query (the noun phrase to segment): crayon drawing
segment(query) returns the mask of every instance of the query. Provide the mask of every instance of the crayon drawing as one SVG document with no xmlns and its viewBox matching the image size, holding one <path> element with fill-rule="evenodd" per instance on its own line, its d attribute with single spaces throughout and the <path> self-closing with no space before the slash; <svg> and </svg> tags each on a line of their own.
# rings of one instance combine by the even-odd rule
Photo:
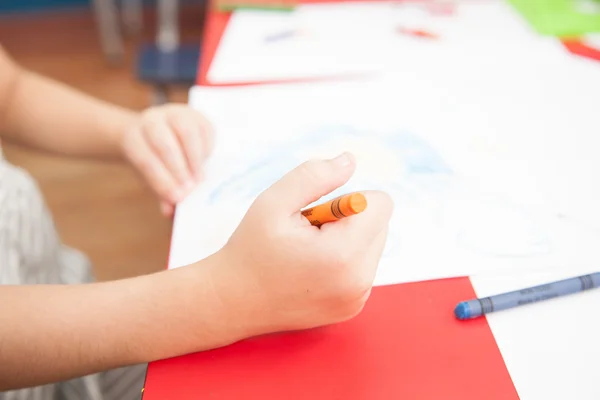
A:
<svg viewBox="0 0 600 400">
<path fill-rule="evenodd" d="M 595 175 L 584 169 L 588 164 L 577 160 L 582 151 L 589 151 L 584 160 L 593 160 L 592 144 L 578 150 L 562 144 L 562 131 L 551 137 L 544 133 L 555 125 L 539 125 L 549 113 L 539 109 L 534 120 L 517 105 L 501 117 L 490 116 L 496 102 L 480 102 L 476 92 L 465 94 L 461 83 L 444 84 L 426 71 L 414 70 L 412 74 L 379 81 L 361 81 L 227 88 L 198 88 L 191 93 L 191 101 L 213 121 L 217 138 L 211 161 L 206 165 L 206 181 L 177 207 L 171 265 L 180 266 L 208 256 L 225 244 L 256 197 L 278 179 L 307 159 L 332 157 L 343 151 L 351 151 L 357 158 L 357 171 L 346 184 L 319 200 L 324 201 L 348 192 L 376 189 L 390 193 L 395 205 L 383 256 L 378 268 L 375 284 L 380 285 L 490 273 L 540 270 L 546 268 L 581 268 L 596 259 L 600 235 L 593 227 L 599 225 L 600 216 L 595 207 L 574 207 L 574 189 L 596 200 L 587 178 Z M 511 106 L 514 102 L 502 101 L 501 107 Z M 511 99 L 509 90 L 502 99 Z"/>
<path fill-rule="evenodd" d="M 494 195 L 483 193 L 463 182 L 444 161 L 440 155 L 421 138 L 401 130 L 375 131 L 360 130 L 350 126 L 332 125 L 311 128 L 297 135 L 298 139 L 270 151 L 266 157 L 257 151 L 256 159 L 223 181 L 208 194 L 210 204 L 217 205 L 233 201 L 247 204 L 280 177 L 305 160 L 314 157 L 330 157 L 340 145 L 357 156 L 357 172 L 347 184 L 321 199 L 326 200 L 348 192 L 373 189 L 386 191 L 392 195 L 396 205 L 384 257 L 396 257 L 406 251 L 406 247 L 430 242 L 426 238 L 432 235 L 442 235 L 466 250 L 494 257 L 530 257 L 551 252 L 552 247 L 549 239 L 537 225 L 529 213 Z M 404 226 L 419 226 L 420 230 L 400 228 Z"/>
</svg>

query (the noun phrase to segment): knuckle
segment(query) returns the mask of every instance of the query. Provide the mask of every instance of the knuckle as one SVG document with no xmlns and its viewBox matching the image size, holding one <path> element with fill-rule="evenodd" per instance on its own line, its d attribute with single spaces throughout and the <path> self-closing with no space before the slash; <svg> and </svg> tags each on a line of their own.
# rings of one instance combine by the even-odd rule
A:
<svg viewBox="0 0 600 400">
<path fill-rule="evenodd" d="M 323 175 L 323 173 L 320 162 L 316 160 L 309 160 L 304 162 L 298 167 L 298 171 L 301 176 L 309 180 L 314 180 L 318 181 Z"/>
<path fill-rule="evenodd" d="M 298 168 L 298 172 L 300 182 L 310 183 L 311 186 L 315 187 L 316 190 L 321 192 L 326 190 L 328 182 L 327 176 L 327 172 L 326 168 L 323 163 L 318 160 L 309 160 L 302 163 Z"/>
<path fill-rule="evenodd" d="M 373 283 L 373 278 L 371 275 L 367 274 L 362 274 L 356 279 L 354 288 L 355 292 L 356 293 L 362 296 L 363 295 L 371 290 Z"/>
<path fill-rule="evenodd" d="M 373 280 L 368 277 L 367 274 L 364 274 L 359 276 L 355 276 L 353 280 L 350 280 L 346 288 L 346 297 L 354 303 L 362 303 L 362 302 L 370 292 L 372 288 Z"/>
<path fill-rule="evenodd" d="M 367 214 L 374 216 L 373 223 L 382 224 L 387 223 L 391 217 L 393 213 L 394 209 L 394 203 L 391 197 L 387 192 L 377 192 L 367 193 L 368 199 Z"/>
<path fill-rule="evenodd" d="M 364 308 L 369 297 L 370 297 L 371 289 L 369 288 L 360 294 L 360 297 L 354 302 L 352 304 L 349 310 L 348 311 L 348 318 L 350 319 L 355 317 L 361 313 Z"/>
</svg>

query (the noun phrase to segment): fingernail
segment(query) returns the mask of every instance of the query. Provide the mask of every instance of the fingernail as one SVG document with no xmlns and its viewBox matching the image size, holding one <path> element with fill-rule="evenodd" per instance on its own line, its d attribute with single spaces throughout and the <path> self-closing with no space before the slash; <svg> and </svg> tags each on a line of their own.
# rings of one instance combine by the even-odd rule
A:
<svg viewBox="0 0 600 400">
<path fill-rule="evenodd" d="M 346 152 L 345 152 L 340 155 L 330 160 L 330 162 L 334 164 L 337 167 L 345 167 L 351 164 L 352 160 L 351 156 Z"/>
</svg>

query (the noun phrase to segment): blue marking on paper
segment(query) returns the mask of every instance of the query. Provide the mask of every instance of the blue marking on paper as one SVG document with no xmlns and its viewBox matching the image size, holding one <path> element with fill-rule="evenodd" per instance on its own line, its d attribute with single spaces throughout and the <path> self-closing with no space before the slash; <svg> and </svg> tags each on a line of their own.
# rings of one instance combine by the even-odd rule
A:
<svg viewBox="0 0 600 400">
<path fill-rule="evenodd" d="M 386 249 L 384 256 L 400 249 L 405 237 L 412 233 L 397 227 L 403 227 L 406 217 L 418 216 L 424 227 L 431 227 L 432 233 L 449 235 L 460 247 L 479 254 L 500 257 L 530 257 L 550 253 L 552 249 L 551 242 L 528 212 L 495 195 L 487 194 L 467 184 L 460 179 L 432 146 L 422 139 L 405 131 L 377 131 L 361 130 L 348 126 L 334 125 L 307 129 L 308 134 L 298 135 L 298 139 L 273 148 L 269 152 L 256 154 L 256 159 L 230 178 L 224 181 L 209 194 L 209 202 L 217 204 L 228 199 L 252 200 L 289 171 L 304 161 L 299 155 L 308 152 L 315 144 L 338 147 L 346 140 L 360 138 L 374 138 L 397 158 L 399 169 L 393 172 L 395 179 L 391 181 L 378 181 L 376 177 L 354 177 L 344 186 L 324 197 L 323 201 L 347 192 L 362 190 L 384 190 L 392 195 L 396 205 Z"/>
</svg>

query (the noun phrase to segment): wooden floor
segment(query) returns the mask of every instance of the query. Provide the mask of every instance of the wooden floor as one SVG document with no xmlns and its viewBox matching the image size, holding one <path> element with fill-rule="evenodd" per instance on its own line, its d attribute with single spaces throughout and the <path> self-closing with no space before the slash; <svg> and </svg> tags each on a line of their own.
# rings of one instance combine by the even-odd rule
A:
<svg viewBox="0 0 600 400">
<path fill-rule="evenodd" d="M 58 158 L 3 144 L 6 158 L 29 171 L 38 181 L 54 216 L 57 227 L 65 243 L 85 252 L 93 261 L 98 279 L 104 280 L 125 277 L 160 270 L 166 266 L 170 236 L 171 221 L 161 216 L 155 197 L 126 165 L 111 165 Z M 140 110 L 150 105 L 151 97 L 150 87 L 136 81 L 134 66 L 137 42 L 153 39 L 155 22 L 152 10 L 146 10 L 144 32 L 139 38 L 127 39 L 127 58 L 122 66 L 111 66 L 106 62 L 99 46 L 93 15 L 84 9 L 35 15 L 0 17 L 0 41 L 13 57 L 25 67 L 66 83 L 95 96 L 121 105 Z M 181 13 L 182 39 L 187 42 L 200 42 L 203 13 L 202 6 L 187 6 Z M 187 88 L 179 88 L 172 93 L 171 101 L 187 101 Z"/>
</svg>

